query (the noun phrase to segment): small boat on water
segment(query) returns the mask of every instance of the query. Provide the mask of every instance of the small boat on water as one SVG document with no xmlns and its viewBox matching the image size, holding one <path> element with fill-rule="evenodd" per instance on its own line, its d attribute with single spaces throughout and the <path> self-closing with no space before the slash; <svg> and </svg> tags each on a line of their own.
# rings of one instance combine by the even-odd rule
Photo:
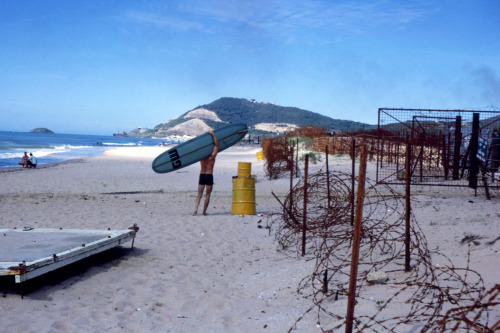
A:
<svg viewBox="0 0 500 333">
<path fill-rule="evenodd" d="M 127 132 L 124 131 L 120 133 L 113 133 L 113 136 L 118 137 L 128 137 L 128 136 Z"/>
</svg>

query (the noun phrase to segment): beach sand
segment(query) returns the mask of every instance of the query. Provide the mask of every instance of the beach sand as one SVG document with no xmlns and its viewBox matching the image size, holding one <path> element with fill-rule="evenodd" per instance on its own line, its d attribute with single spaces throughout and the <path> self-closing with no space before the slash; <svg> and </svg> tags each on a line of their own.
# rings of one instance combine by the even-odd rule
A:
<svg viewBox="0 0 500 333">
<path fill-rule="evenodd" d="M 28 226 L 39 228 L 92 229 L 125 229 L 137 223 L 140 228 L 132 252 L 129 244 L 51 274 L 32 283 L 23 300 L 10 277 L 0 278 L 0 326 L 8 331 L 41 332 L 287 332 L 305 311 L 313 305 L 311 298 L 296 291 L 300 281 L 312 273 L 315 262 L 310 258 L 294 258 L 280 253 L 273 234 L 266 228 L 268 215 L 279 210 L 279 205 L 272 195 L 271 190 L 283 199 L 289 188 L 289 178 L 268 181 L 264 173 L 264 162 L 256 160 L 257 147 L 234 146 L 218 155 L 214 173 L 215 184 L 207 216 L 201 216 L 201 202 L 198 216 L 192 216 L 196 194 L 199 164 L 193 165 L 168 174 L 155 174 L 151 168 L 152 159 L 169 147 L 137 147 L 112 149 L 100 156 L 38 169 L 20 169 L 15 172 L 0 172 L 0 228 L 21 228 Z M 414 211 L 431 249 L 438 248 L 460 266 L 466 265 L 468 247 L 459 244 L 467 233 L 481 236 L 480 244 L 472 246 L 471 267 L 482 275 L 487 290 L 500 281 L 500 240 L 490 245 L 485 242 L 500 236 L 500 212 L 497 199 L 486 200 L 483 193 L 474 198 L 474 190 L 430 187 L 413 187 Z M 256 181 L 256 208 L 259 215 L 231 216 L 232 196 L 232 177 L 237 175 L 237 162 L 251 162 Z M 316 315 L 312 313 L 304 317 L 295 327 L 297 332 L 320 332 Z M 350 158 L 331 156 L 330 166 L 332 170 L 350 171 Z M 369 177 L 373 179 L 375 166 L 369 163 Z M 324 162 L 312 167 L 311 173 L 323 166 Z M 500 319 L 497 307 L 490 315 Z"/>
</svg>

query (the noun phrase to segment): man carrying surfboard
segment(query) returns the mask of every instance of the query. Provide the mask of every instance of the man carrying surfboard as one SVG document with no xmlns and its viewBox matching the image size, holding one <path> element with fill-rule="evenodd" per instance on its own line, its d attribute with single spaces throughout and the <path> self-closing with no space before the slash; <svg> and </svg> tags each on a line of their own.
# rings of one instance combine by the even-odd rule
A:
<svg viewBox="0 0 500 333">
<path fill-rule="evenodd" d="M 213 172 L 216 156 L 219 150 L 219 143 L 212 129 L 208 133 L 212 136 L 214 143 L 214 147 L 212 152 L 210 156 L 200 161 L 200 166 L 201 166 L 199 178 L 198 193 L 195 203 L 195 208 L 193 216 L 197 215 L 198 208 L 206 186 L 205 200 L 203 208 L 203 215 L 207 215 L 206 211 L 209 205 L 210 197 L 213 187 Z"/>
</svg>

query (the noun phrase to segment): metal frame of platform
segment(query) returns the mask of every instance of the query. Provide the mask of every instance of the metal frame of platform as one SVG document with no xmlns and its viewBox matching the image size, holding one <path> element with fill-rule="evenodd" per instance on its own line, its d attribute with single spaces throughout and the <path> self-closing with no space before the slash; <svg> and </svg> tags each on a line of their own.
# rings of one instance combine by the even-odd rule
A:
<svg viewBox="0 0 500 333">
<path fill-rule="evenodd" d="M 123 244 L 128 241 L 132 240 L 132 249 L 136 234 L 139 228 L 135 225 L 125 230 L 98 230 L 58 229 L 35 229 L 31 228 L 17 229 L 0 229 L 0 276 L 15 275 L 15 283 L 21 283 L 28 280 L 91 256 Z"/>
</svg>

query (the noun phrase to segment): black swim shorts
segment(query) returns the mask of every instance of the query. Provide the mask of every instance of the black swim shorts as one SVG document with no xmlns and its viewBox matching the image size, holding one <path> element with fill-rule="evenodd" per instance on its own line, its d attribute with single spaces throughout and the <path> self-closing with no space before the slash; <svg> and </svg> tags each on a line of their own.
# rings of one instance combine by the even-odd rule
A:
<svg viewBox="0 0 500 333">
<path fill-rule="evenodd" d="M 199 185 L 206 185 L 211 186 L 214 184 L 213 179 L 213 175 L 211 174 L 200 174 L 199 179 Z"/>
</svg>

